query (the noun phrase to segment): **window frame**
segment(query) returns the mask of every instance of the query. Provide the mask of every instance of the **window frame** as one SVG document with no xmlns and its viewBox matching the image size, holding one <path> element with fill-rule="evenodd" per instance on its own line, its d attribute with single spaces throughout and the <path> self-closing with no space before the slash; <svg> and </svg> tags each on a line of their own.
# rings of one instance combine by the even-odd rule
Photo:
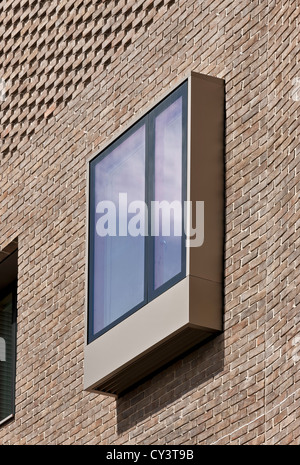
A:
<svg viewBox="0 0 300 465">
<path fill-rule="evenodd" d="M 155 118 L 165 110 L 180 97 L 182 97 L 182 165 L 181 167 L 182 171 L 181 175 L 182 179 L 181 199 L 182 205 L 182 225 L 181 248 L 181 272 L 174 276 L 155 290 L 154 285 L 154 244 L 155 236 L 148 235 L 149 267 L 152 272 L 148 280 L 148 302 L 150 302 L 183 279 L 186 275 L 186 237 L 184 229 L 185 222 L 183 205 L 187 198 L 187 133 L 188 99 L 188 82 L 185 81 L 175 89 L 149 112 L 152 117 L 150 122 L 149 139 L 149 151 L 152 157 L 148 156 L 150 178 L 153 182 L 149 182 L 149 199 L 154 200 L 155 182 Z M 151 211 L 149 208 L 149 213 L 148 224 L 151 225 Z"/>
<path fill-rule="evenodd" d="M 89 179 L 88 194 L 88 262 L 87 277 L 88 283 L 87 290 L 87 344 L 91 343 L 102 335 L 156 298 L 186 277 L 186 238 L 184 228 L 185 222 L 183 205 L 187 198 L 187 161 L 188 139 L 187 135 L 188 127 L 188 80 L 185 80 L 135 122 L 106 147 L 93 157 L 89 162 L 88 175 Z M 145 124 L 145 202 L 148 207 L 148 233 L 145 237 L 144 260 L 144 297 L 143 301 L 94 334 L 94 280 L 92 276 L 94 268 L 95 252 L 94 248 L 95 240 L 94 228 L 95 222 L 95 169 L 98 163 L 108 156 L 116 148 Z M 181 248 L 181 271 L 154 290 L 154 242 L 155 236 L 150 235 L 151 227 L 151 202 L 154 198 L 155 180 L 155 118 L 174 103 L 180 96 L 182 100 L 182 128 L 181 179 L 182 225 Z"/>
<path fill-rule="evenodd" d="M 90 279 L 94 268 L 94 260 L 95 256 L 94 249 L 94 243 L 93 224 L 95 224 L 95 197 L 92 195 L 95 190 L 95 179 L 94 172 L 96 165 L 109 155 L 109 154 L 143 125 L 143 118 L 128 129 L 94 158 L 89 163 L 89 213 L 89 229 L 88 258 L 89 262 L 88 271 L 88 343 L 89 343 L 96 339 L 139 309 L 148 303 L 147 302 L 144 291 L 144 300 L 123 315 L 112 322 L 96 333 L 93 332 L 94 324 L 94 312 L 92 311 L 94 308 L 94 280 Z M 145 259 L 144 282 L 144 290 L 146 290 L 146 261 Z M 147 171 L 147 161 L 145 161 L 145 178 Z M 146 150 L 146 157 L 147 155 L 147 144 L 145 144 Z M 146 254 L 146 239 L 145 241 L 145 256 Z"/>
<path fill-rule="evenodd" d="M 5 423 L 15 417 L 15 413 L 16 377 L 16 366 L 17 344 L 17 280 L 15 280 L 10 284 L 4 288 L 0 291 L 0 300 L 1 300 L 11 293 L 12 295 L 12 324 L 11 328 L 12 332 L 12 351 L 13 349 L 12 358 L 13 362 L 12 379 L 12 387 L 11 385 L 12 393 L 12 413 L 7 416 L 0 421 L 0 427 Z"/>
</svg>

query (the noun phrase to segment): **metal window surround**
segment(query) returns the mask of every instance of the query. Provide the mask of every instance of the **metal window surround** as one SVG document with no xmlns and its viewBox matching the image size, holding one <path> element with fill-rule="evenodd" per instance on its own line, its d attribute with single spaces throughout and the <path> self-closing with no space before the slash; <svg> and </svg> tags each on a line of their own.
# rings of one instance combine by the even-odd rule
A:
<svg viewBox="0 0 300 465">
<path fill-rule="evenodd" d="M 182 354 L 222 331 L 223 323 L 223 260 L 224 224 L 224 81 L 218 78 L 192 72 L 180 82 L 188 81 L 188 104 L 187 127 L 188 131 L 186 199 L 192 201 L 204 201 L 204 241 L 202 247 L 191 247 L 186 249 L 186 277 L 150 302 L 88 344 L 88 306 L 86 306 L 86 325 L 84 361 L 84 390 L 118 397 L 135 385 L 150 376 Z M 133 121 L 130 121 L 129 127 L 152 108 L 148 108 Z M 153 105 L 157 104 L 168 95 L 163 95 Z M 88 274 L 86 282 L 88 288 Z"/>
</svg>

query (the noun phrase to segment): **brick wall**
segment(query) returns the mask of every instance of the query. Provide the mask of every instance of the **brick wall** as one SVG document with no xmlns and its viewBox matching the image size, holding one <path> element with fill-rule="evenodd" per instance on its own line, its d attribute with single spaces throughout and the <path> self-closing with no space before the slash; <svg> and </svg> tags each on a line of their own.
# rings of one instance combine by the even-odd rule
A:
<svg viewBox="0 0 300 465">
<path fill-rule="evenodd" d="M 297 347 L 300 329 L 299 295 L 299 234 L 299 122 L 299 0 L 262 1 L 194 0 L 99 1 L 95 0 L 6 0 L 0 4 L 0 29 L 1 47 L 0 82 L 5 91 L 1 98 L 0 211 L 0 251 L 18 237 L 19 259 L 16 406 L 15 419 L 0 428 L 0 444 L 300 444 L 300 374 Z M 224 333 L 176 362 L 117 401 L 83 391 L 83 367 L 85 284 L 86 160 L 123 125 L 153 99 L 175 85 L 190 69 L 223 78 L 226 83 L 226 216 Z"/>
</svg>

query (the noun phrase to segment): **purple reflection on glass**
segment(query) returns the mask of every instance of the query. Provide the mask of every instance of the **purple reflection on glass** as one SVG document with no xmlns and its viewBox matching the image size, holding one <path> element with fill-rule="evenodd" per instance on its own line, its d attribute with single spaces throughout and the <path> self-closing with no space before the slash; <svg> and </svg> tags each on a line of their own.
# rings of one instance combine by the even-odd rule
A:
<svg viewBox="0 0 300 465">
<path fill-rule="evenodd" d="M 160 202 L 165 201 L 171 202 L 176 201 L 182 202 L 182 97 L 180 97 L 165 110 L 156 117 L 155 122 L 155 200 Z M 181 272 L 181 259 L 182 237 L 174 234 L 174 226 L 180 221 L 179 229 L 182 226 L 181 217 L 177 215 L 173 215 L 171 209 L 170 224 L 171 236 L 162 235 L 162 229 L 160 224 L 160 234 L 154 238 L 154 289 L 156 289 Z"/>
<path fill-rule="evenodd" d="M 96 232 L 96 223 L 101 215 L 96 213 L 95 217 L 94 234 L 95 239 L 94 244 L 94 334 L 98 332 L 119 318 L 139 304 L 144 301 L 144 277 L 145 237 L 141 236 L 133 237 L 128 234 L 124 236 L 118 236 L 119 224 L 119 194 L 127 194 L 128 203 L 137 200 L 145 201 L 145 127 L 142 126 L 124 140 L 97 164 L 95 168 L 95 207 L 100 201 L 107 200 L 113 202 L 116 207 L 116 236 L 108 236 L 100 237 Z"/>
</svg>

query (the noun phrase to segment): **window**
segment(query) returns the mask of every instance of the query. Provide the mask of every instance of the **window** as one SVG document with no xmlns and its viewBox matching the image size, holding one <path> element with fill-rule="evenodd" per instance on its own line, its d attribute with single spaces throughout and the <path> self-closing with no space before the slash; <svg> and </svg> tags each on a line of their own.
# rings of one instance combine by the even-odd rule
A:
<svg viewBox="0 0 300 465">
<path fill-rule="evenodd" d="M 16 282 L 17 270 L 17 242 L 11 244 L 5 250 L 0 252 L 0 344 L 0 425 L 14 416 L 15 390 L 16 347 L 16 300 L 17 286 Z M 13 253 L 9 252 L 14 249 Z"/>
<path fill-rule="evenodd" d="M 223 307 L 224 162 L 224 80 L 192 72 L 173 92 L 144 112 L 140 118 L 132 123 L 107 146 L 88 161 L 89 182 L 88 191 L 88 269 L 85 351 L 84 356 L 84 388 L 91 392 L 120 396 L 133 386 L 191 348 L 222 331 Z"/>
<path fill-rule="evenodd" d="M 186 129 L 187 107 L 187 84 L 184 83 L 92 161 L 90 165 L 90 232 L 89 293 L 89 341 L 91 341 L 142 307 L 186 276 L 184 232 L 182 208 L 186 195 L 186 158 L 187 142 Z"/>
<path fill-rule="evenodd" d="M 15 354 L 16 332 L 16 319 L 15 290 L 14 287 L 4 292 L 0 298 L 0 423 L 14 414 L 14 390 L 15 368 Z"/>
</svg>

